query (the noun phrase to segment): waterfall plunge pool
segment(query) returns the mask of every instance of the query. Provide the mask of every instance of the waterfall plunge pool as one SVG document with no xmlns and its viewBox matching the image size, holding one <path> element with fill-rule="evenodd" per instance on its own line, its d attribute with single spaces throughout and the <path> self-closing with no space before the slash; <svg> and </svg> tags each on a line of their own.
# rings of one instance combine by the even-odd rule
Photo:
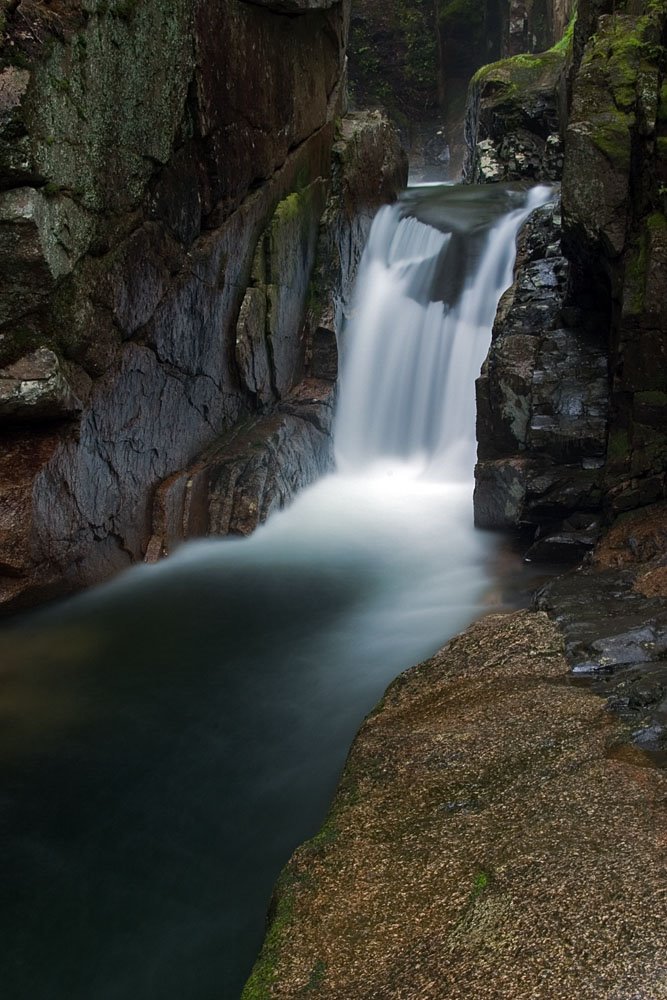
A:
<svg viewBox="0 0 667 1000">
<path fill-rule="evenodd" d="M 360 271 L 354 315 L 347 331 L 336 434 L 339 473 L 316 483 L 247 540 L 192 542 L 159 566 L 137 568 L 112 583 L 24 619 L 0 635 L 0 867 L 0 950 L 4 1000 L 208 1000 L 237 997 L 260 945 L 270 888 L 293 849 L 322 823 L 350 742 L 364 717 L 399 671 L 427 656 L 480 612 L 491 584 L 488 566 L 494 542 L 473 529 L 471 496 L 474 455 L 474 380 L 485 355 L 498 298 L 511 279 L 516 233 L 525 216 L 550 193 L 543 188 L 501 195 L 490 212 L 488 190 L 470 199 L 467 228 L 446 219 L 447 191 L 429 190 L 379 212 Z"/>
</svg>

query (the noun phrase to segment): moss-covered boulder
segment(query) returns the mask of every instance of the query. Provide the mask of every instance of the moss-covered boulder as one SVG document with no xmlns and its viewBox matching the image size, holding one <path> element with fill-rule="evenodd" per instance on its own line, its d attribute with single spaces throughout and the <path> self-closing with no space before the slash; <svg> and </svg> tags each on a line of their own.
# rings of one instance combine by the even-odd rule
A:
<svg viewBox="0 0 667 1000">
<path fill-rule="evenodd" d="M 564 246 L 574 265 L 573 294 L 606 303 L 611 316 L 609 331 L 612 411 L 606 479 L 607 504 L 612 513 L 653 502 L 666 494 L 665 466 L 667 456 L 666 413 L 660 403 L 667 384 L 667 317 L 665 313 L 667 260 L 664 195 L 666 114 L 663 94 L 666 58 L 667 5 L 661 0 L 612 5 L 601 1 L 584 3 L 581 14 L 590 34 L 577 33 L 580 62 L 574 82 L 571 114 L 566 136 L 563 190 Z"/>
<path fill-rule="evenodd" d="M 478 183 L 523 179 L 542 180 L 556 180 L 560 178 L 563 162 L 562 138 L 565 126 L 567 103 L 566 86 L 572 51 L 573 21 L 567 32 L 556 45 L 544 53 L 519 55 L 482 67 L 473 77 L 470 85 L 466 118 L 467 155 L 464 170 L 466 180 Z"/>
</svg>

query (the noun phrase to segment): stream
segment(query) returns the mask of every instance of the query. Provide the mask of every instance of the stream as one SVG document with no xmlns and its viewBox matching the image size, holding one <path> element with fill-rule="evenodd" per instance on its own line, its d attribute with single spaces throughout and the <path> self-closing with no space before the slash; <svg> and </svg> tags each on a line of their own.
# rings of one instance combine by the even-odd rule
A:
<svg viewBox="0 0 667 1000">
<path fill-rule="evenodd" d="M 140 567 L 99 588 L 15 622 L 0 634 L 0 963 L 4 1000 L 234 1000 L 240 993 L 261 944 L 271 887 L 294 848 L 321 826 L 354 733 L 396 673 L 427 656 L 488 606 L 498 585 L 492 568 L 498 542 L 473 528 L 474 382 L 486 353 L 499 296 L 511 281 L 516 233 L 531 210 L 549 198 L 549 189 L 428 187 L 409 190 L 398 204 L 378 213 L 360 271 L 354 308 L 342 345 L 342 373 L 336 427 L 337 473 L 317 482 L 248 539 L 191 542 L 160 565 Z"/>
</svg>

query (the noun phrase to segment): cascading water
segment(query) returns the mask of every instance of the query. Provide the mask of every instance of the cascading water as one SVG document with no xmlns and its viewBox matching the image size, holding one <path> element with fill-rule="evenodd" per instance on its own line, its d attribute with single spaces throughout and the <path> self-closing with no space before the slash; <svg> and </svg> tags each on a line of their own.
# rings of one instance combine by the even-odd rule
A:
<svg viewBox="0 0 667 1000">
<path fill-rule="evenodd" d="M 248 540 L 189 544 L 161 565 L 134 570 L 111 584 L 15 626 L 0 642 L 0 780 L 3 784 L 0 941 L 3 1000 L 199 1000 L 238 996 L 261 939 L 270 887 L 293 848 L 318 828 L 355 730 L 396 672 L 423 658 L 478 613 L 487 577 L 488 540 L 472 528 L 471 479 L 474 444 L 473 382 L 488 344 L 497 300 L 511 273 L 515 232 L 530 209 L 548 196 L 544 188 L 525 195 L 453 189 L 408 193 L 401 203 L 378 214 L 364 260 L 353 319 L 347 332 L 336 441 L 341 471 L 317 483 Z"/>
<path fill-rule="evenodd" d="M 474 382 L 488 349 L 490 333 L 500 297 L 511 281 L 516 233 L 529 213 L 547 199 L 550 188 L 538 187 L 526 194 L 516 193 L 520 205 L 490 226 L 476 231 L 443 233 L 405 214 L 405 203 L 381 209 L 374 222 L 358 280 L 354 317 L 347 332 L 336 431 L 337 462 L 341 470 L 366 470 L 378 457 L 393 456 L 425 463 L 436 478 L 471 478 L 475 452 Z M 457 257 L 472 250 L 480 253 L 477 265 L 466 273 L 460 287 L 441 288 L 438 278 L 457 268 Z"/>
</svg>

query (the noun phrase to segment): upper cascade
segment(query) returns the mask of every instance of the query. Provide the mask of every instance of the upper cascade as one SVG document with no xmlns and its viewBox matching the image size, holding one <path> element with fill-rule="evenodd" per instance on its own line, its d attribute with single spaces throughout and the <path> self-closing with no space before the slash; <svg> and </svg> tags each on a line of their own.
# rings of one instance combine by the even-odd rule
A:
<svg viewBox="0 0 667 1000">
<path fill-rule="evenodd" d="M 335 432 L 337 463 L 342 472 L 357 471 L 384 459 L 414 462 L 437 479 L 470 479 L 475 460 L 475 413 L 474 382 L 488 350 L 494 318 L 501 295 L 511 283 L 518 231 L 530 213 L 549 199 L 552 190 L 544 185 L 522 192 L 503 188 L 489 196 L 489 189 L 480 192 L 480 204 L 469 198 L 467 224 L 462 225 L 459 189 L 446 186 L 411 191 L 395 205 L 382 208 L 375 219 L 361 265 L 352 320 L 345 331 L 340 395 Z M 497 206 L 489 222 L 489 204 Z M 418 220 L 415 215 L 429 219 L 429 224 Z"/>
</svg>

